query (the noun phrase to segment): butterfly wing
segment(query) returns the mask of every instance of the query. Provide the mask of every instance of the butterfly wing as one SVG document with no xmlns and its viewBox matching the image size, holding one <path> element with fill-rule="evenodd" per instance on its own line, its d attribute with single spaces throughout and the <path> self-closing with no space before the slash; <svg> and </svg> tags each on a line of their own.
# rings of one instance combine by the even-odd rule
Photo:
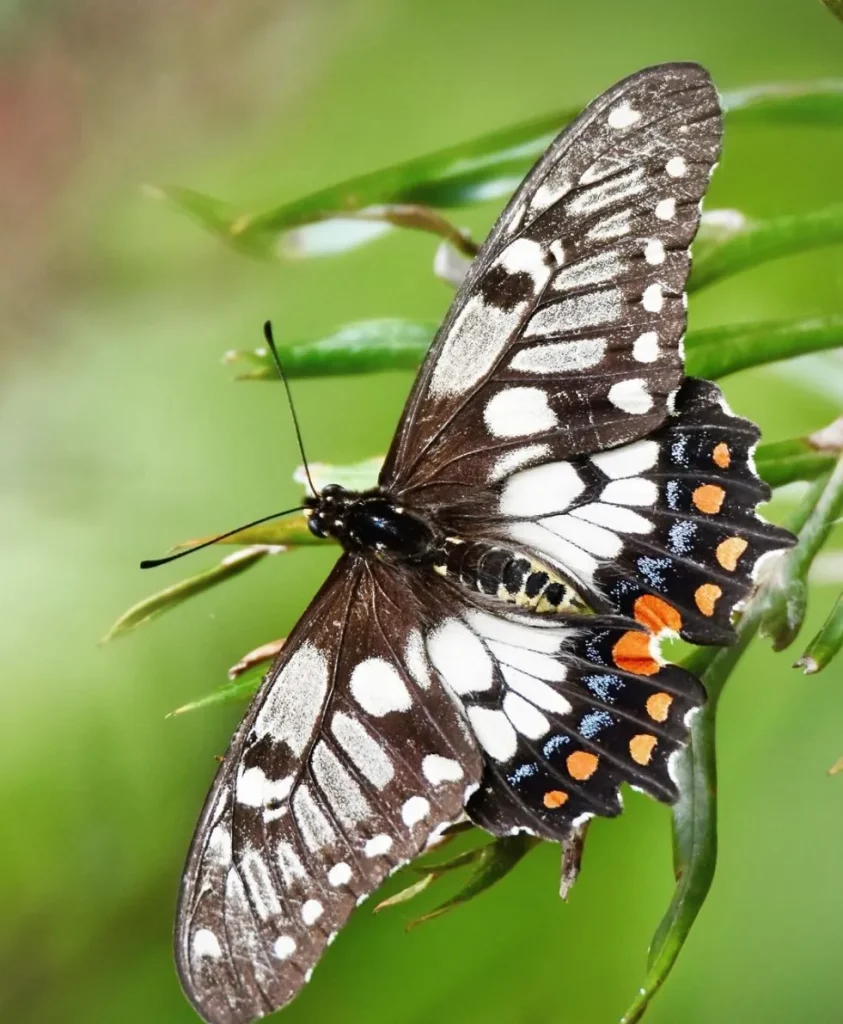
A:
<svg viewBox="0 0 843 1024">
<path fill-rule="evenodd" d="M 517 467 L 604 450 L 648 435 L 666 419 L 669 400 L 684 376 L 681 343 L 686 324 L 685 293 L 690 245 L 699 224 L 700 204 L 720 150 L 721 118 L 716 92 L 706 71 L 696 64 L 667 64 L 640 71 L 600 96 L 555 140 L 507 206 L 470 269 L 421 369 L 381 475 L 382 486 L 413 501 L 448 501 L 453 488 L 484 487 Z"/>
<path fill-rule="evenodd" d="M 212 1024 L 240 1024 L 273 1012 L 296 994 L 322 952 L 353 910 L 389 873 L 418 854 L 441 829 L 461 816 L 467 796 L 481 779 L 480 755 L 458 709 L 431 668 L 419 627 L 425 620 L 424 591 L 414 596 L 399 572 L 346 555 L 342 558 L 292 634 L 244 718 L 210 792 L 194 838 L 182 884 L 176 936 L 176 960 L 185 991 L 200 1014 Z"/>
</svg>

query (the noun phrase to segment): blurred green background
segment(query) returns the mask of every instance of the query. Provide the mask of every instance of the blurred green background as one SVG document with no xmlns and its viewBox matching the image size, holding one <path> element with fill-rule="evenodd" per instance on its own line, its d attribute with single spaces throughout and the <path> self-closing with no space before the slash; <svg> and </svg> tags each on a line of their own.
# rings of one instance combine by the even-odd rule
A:
<svg viewBox="0 0 843 1024">
<path fill-rule="evenodd" d="M 587 99 L 637 68 L 663 60 L 699 60 L 722 87 L 843 75 L 843 29 L 815 0 L 528 2 L 146 0 L 22 1 L 0 5 L 0 297 L 3 303 L 0 504 L 3 737 L 0 746 L 0 1019 L 5 1022 L 188 1022 L 196 1019 L 179 991 L 171 959 L 171 921 L 183 858 L 207 786 L 240 711 L 235 705 L 164 721 L 165 712 L 212 689 L 245 650 L 287 632 L 329 567 L 332 552 L 305 550 L 274 559 L 106 648 L 96 642 L 126 605 L 185 573 L 180 565 L 142 576 L 136 563 L 185 537 L 216 531 L 295 502 L 297 452 L 280 388 L 234 383 L 219 357 L 228 348 L 257 345 L 261 321 L 272 316 L 280 339 L 311 336 L 358 317 L 441 317 L 450 292 L 431 275 L 432 238 L 401 232 L 343 257 L 280 266 L 249 261 L 139 193 L 142 182 L 184 184 L 255 210 L 363 172 Z M 825 771 L 843 752 L 843 691 L 839 663 L 811 681 L 791 670 L 792 657 L 756 647 L 730 681 L 720 712 L 721 853 L 715 885 L 673 975 L 647 1019 L 657 1022 L 843 1021 L 843 779 Z M 372 918 L 369 904 L 356 914 L 284 1020 L 295 1023 L 616 1021 L 643 978 L 647 943 L 672 893 L 669 811 L 630 793 L 622 819 L 593 825 L 582 876 L 567 906 L 557 899 L 558 851 L 543 846 L 495 889 L 469 906 L 405 935 L 405 920 L 438 897 Z M 746 128 L 730 133 L 709 202 L 758 215 L 799 211 L 839 200 L 843 147 L 839 130 Z M 296 398 L 311 458 L 351 462 L 385 449 L 412 378 L 406 374 L 295 383 Z M 843 270 L 838 248 L 768 265 L 708 290 L 691 304 L 692 325 L 840 312 Z M 842 407 L 843 371 L 831 356 L 730 378 L 725 388 L 735 408 L 759 420 L 770 441 L 818 428 Z M 827 557 L 813 591 L 806 641 L 834 597 L 835 562 Z M 482 235 L 497 211 L 490 204 L 457 218 Z M 216 561 L 206 552 L 191 569 Z"/>
</svg>

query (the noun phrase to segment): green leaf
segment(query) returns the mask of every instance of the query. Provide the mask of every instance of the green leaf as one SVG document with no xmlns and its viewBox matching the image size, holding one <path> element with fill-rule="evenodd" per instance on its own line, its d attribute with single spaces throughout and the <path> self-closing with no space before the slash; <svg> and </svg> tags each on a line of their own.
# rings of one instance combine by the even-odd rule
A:
<svg viewBox="0 0 843 1024">
<path fill-rule="evenodd" d="M 824 317 L 804 320 L 733 324 L 697 330 L 689 333 L 686 340 L 686 368 L 689 375 L 712 379 L 717 379 L 742 370 L 815 352 L 831 349 L 843 345 L 843 315 L 831 315 Z"/>
<path fill-rule="evenodd" d="M 843 242 L 843 204 L 837 204 L 820 210 L 793 215 L 781 216 L 762 221 L 746 221 L 743 226 L 723 239 L 696 250 L 688 286 L 689 291 L 696 290 L 731 275 L 773 259 L 811 249 Z"/>
<path fill-rule="evenodd" d="M 763 480 L 773 488 L 780 487 L 798 480 L 812 480 L 830 471 L 838 460 L 833 453 L 816 449 L 808 438 L 795 438 L 772 443 L 760 445 L 755 454 L 756 469 Z"/>
<path fill-rule="evenodd" d="M 322 338 L 282 345 L 282 357 L 287 377 L 319 377 L 371 372 L 416 369 L 423 359 L 436 331 L 436 326 L 430 323 L 398 319 L 353 322 Z M 686 362 L 689 375 L 713 379 L 746 369 L 784 359 L 843 346 L 843 316 L 830 315 L 822 318 L 754 324 L 734 324 L 689 332 L 686 339 Z M 248 361 L 252 368 L 237 379 L 279 381 L 271 356 L 264 347 L 251 351 L 234 351 L 225 356 L 228 362 Z"/>
<path fill-rule="evenodd" d="M 388 223 L 362 223 L 354 218 L 369 207 L 403 205 L 453 209 L 509 195 L 560 129 L 578 114 L 580 107 L 568 108 L 390 167 L 359 176 L 257 214 L 235 214 L 224 204 L 186 189 L 168 188 L 157 191 L 224 241 L 247 253 L 266 257 L 337 252 L 360 245 L 388 229 Z M 765 85 L 725 94 L 722 99 L 729 123 L 777 124 L 786 123 L 838 126 L 843 123 L 843 81 Z M 305 233 L 285 246 L 284 234 L 311 225 L 318 225 L 324 236 L 320 245 Z M 321 222 L 335 221 L 326 228 Z"/>
<path fill-rule="evenodd" d="M 821 0 L 826 7 L 839 21 L 843 22 L 843 0 Z"/>
<path fill-rule="evenodd" d="M 282 344 L 281 352 L 285 374 L 290 378 L 336 376 L 391 370 L 413 370 L 419 365 L 436 331 L 435 324 L 401 319 L 381 319 L 350 323 L 323 337 L 313 340 Z M 238 376 L 240 380 L 280 381 L 270 354 L 264 346 L 252 351 L 233 351 L 226 354 L 225 362 L 248 362 L 252 368 Z"/>
<path fill-rule="evenodd" d="M 837 599 L 827 619 L 793 667 L 801 667 L 806 675 L 814 674 L 824 669 L 843 647 L 843 593 Z"/>
<path fill-rule="evenodd" d="M 200 698 L 179 707 L 168 713 L 167 718 L 172 717 L 196 710 L 236 700 L 240 701 L 248 699 L 257 691 L 261 684 L 263 676 L 262 672 L 256 669 L 243 674 L 236 682 L 229 682 L 219 687 Z"/>
<path fill-rule="evenodd" d="M 166 588 L 140 602 L 131 608 L 118 619 L 100 642 L 105 643 L 131 630 L 190 598 L 232 578 L 249 569 L 269 553 L 266 547 L 253 547 L 228 555 L 216 566 Z"/>
<path fill-rule="evenodd" d="M 509 837 L 499 838 L 480 848 L 461 855 L 448 863 L 435 866 L 429 870 L 439 873 L 469 863 L 478 865 L 466 884 L 453 896 L 429 912 L 411 921 L 408 929 L 433 919 L 469 901 L 495 884 L 511 871 L 522 858 L 541 841 L 525 834 Z"/>
<path fill-rule="evenodd" d="M 673 812 L 675 892 L 651 944 L 645 981 L 621 1020 L 621 1024 L 633 1024 L 641 1019 L 653 998 L 668 977 L 708 893 L 715 871 L 717 851 L 715 721 L 718 702 L 724 686 L 732 671 L 758 630 L 764 611 L 767 580 L 748 604 L 737 626 L 737 643 L 725 648 L 697 649 L 684 663 L 685 667 L 703 681 L 708 695 L 707 703 L 694 718 L 691 728 L 691 741 L 676 759 L 674 770 L 679 781 L 681 794 Z M 823 493 L 823 481 L 816 481 L 786 525 L 793 531 L 803 531 Z"/>
</svg>

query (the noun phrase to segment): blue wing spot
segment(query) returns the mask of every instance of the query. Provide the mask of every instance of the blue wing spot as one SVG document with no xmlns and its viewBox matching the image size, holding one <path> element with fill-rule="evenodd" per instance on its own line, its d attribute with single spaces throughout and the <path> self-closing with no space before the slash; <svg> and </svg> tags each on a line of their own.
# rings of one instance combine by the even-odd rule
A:
<svg viewBox="0 0 843 1024">
<path fill-rule="evenodd" d="M 613 703 L 617 695 L 624 687 L 624 682 L 616 675 L 595 675 L 584 677 L 583 681 L 590 692 L 607 703 Z"/>
<path fill-rule="evenodd" d="M 690 521 L 680 521 L 673 524 L 670 528 L 668 535 L 668 541 L 670 549 L 674 554 L 681 555 L 687 554 L 691 551 L 693 546 L 692 541 L 697 532 L 697 525 Z"/>
<path fill-rule="evenodd" d="M 670 559 L 662 559 L 646 557 L 641 557 L 637 559 L 637 565 L 640 571 L 650 585 L 656 589 L 664 590 L 666 586 L 666 579 L 663 570 L 668 569 L 671 565 Z"/>
<path fill-rule="evenodd" d="M 666 483 L 666 497 L 669 508 L 674 511 L 681 509 L 681 500 L 682 488 L 678 481 L 671 480 Z"/>
<path fill-rule="evenodd" d="M 566 745 L 570 742 L 570 737 L 566 735 L 554 735 L 545 744 L 543 748 L 543 753 L 546 758 L 551 757 L 554 752 L 559 748 Z"/>
<path fill-rule="evenodd" d="M 518 766 L 507 778 L 511 785 L 516 785 L 524 779 L 532 776 L 536 774 L 539 766 L 535 763 L 526 763 Z"/>
<path fill-rule="evenodd" d="M 614 720 L 611 715 L 604 711 L 595 711 L 587 714 L 581 719 L 578 730 L 584 738 L 589 739 L 593 737 L 606 728 L 612 725 Z"/>
</svg>

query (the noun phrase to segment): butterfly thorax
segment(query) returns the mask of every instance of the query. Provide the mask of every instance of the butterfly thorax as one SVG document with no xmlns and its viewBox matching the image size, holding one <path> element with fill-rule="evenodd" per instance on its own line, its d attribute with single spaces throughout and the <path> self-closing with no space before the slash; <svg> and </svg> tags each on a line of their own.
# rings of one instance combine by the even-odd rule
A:
<svg viewBox="0 0 843 1024">
<path fill-rule="evenodd" d="M 309 530 L 319 538 L 335 538 L 347 551 L 411 564 L 436 573 L 477 594 L 542 613 L 585 611 L 586 604 L 569 583 L 548 565 L 517 551 L 485 541 L 475 541 L 452 535 L 423 514 L 405 507 L 379 489 L 363 492 L 348 491 L 338 485 L 327 485 L 318 496 L 306 500 Z"/>
</svg>

